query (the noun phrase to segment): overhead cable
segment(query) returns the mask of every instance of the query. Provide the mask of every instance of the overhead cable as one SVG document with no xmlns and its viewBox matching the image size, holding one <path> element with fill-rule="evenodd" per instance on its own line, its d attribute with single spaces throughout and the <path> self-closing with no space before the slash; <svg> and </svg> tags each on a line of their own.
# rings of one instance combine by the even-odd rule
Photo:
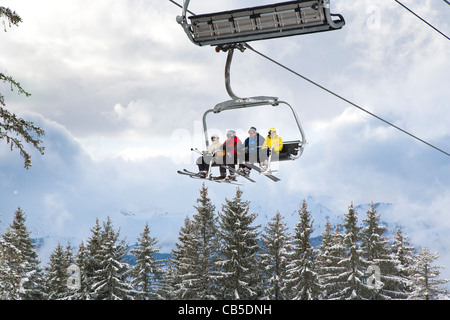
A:
<svg viewBox="0 0 450 320">
<path fill-rule="evenodd" d="M 447 152 L 424 140 L 415 135 L 382 118 L 353 102 L 345 98 L 331 90 L 302 75 L 299 73 L 275 60 L 260 52 L 256 50 L 252 47 L 246 43 L 243 43 L 244 47 L 247 48 L 257 54 L 273 63 L 297 76 L 321 89 L 336 97 L 358 109 L 364 112 L 388 125 L 400 131 L 422 143 L 450 157 L 450 153 Z M 180 5 L 173 1 L 168 0 L 175 4 Z"/>
<path fill-rule="evenodd" d="M 448 156 L 450 156 L 450 154 L 447 152 L 418 137 L 414 135 L 392 123 L 382 118 L 351 101 L 332 91 L 319 84 L 308 78 L 289 68 L 282 64 L 256 50 L 249 45 L 245 43 L 245 47 L 268 60 L 290 72 L 303 79 L 336 97 L 353 106 L 375 118 L 396 129 L 423 143 L 427 145 Z"/>
<path fill-rule="evenodd" d="M 169 0 L 170 2 L 174 4 L 180 8 L 183 8 L 183 6 L 172 0 Z M 193 15 L 196 15 L 194 13 L 188 10 L 187 11 L 187 12 Z"/>
<path fill-rule="evenodd" d="M 432 28 L 437 32 L 443 36 L 448 40 L 450 40 L 450 37 L 449 37 L 428 22 L 413 11 L 399 1 L 397 0 L 393 0 L 395 1 L 415 16 Z M 448 1 L 444 0 L 446 3 L 450 5 L 450 4 Z"/>
</svg>

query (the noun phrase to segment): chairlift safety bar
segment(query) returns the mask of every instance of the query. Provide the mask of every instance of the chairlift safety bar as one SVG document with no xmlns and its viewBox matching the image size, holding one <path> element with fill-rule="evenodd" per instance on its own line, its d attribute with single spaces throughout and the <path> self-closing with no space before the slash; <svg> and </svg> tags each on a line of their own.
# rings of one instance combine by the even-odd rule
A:
<svg viewBox="0 0 450 320">
<path fill-rule="evenodd" d="M 213 113 L 217 114 L 223 111 L 239 109 L 252 107 L 265 106 L 273 106 L 275 107 L 283 104 L 289 107 L 292 112 L 301 136 L 299 149 L 297 155 L 290 158 L 293 160 L 299 158 L 302 154 L 306 141 L 305 135 L 297 114 L 293 107 L 284 101 L 280 101 L 277 97 L 259 96 L 249 98 L 233 100 L 229 100 L 218 104 L 212 109 L 207 110 L 204 114 L 202 119 L 203 123 L 204 135 L 207 148 L 209 145 L 209 137 L 207 125 L 206 118 L 209 113 Z"/>
</svg>

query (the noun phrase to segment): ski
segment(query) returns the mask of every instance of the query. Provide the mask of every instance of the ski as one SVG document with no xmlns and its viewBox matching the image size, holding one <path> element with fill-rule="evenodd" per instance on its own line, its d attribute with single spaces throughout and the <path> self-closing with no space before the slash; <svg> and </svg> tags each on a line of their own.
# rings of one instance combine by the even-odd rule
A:
<svg viewBox="0 0 450 320">
<path fill-rule="evenodd" d="M 233 173 L 239 176 L 243 177 L 252 182 L 255 183 L 256 181 L 251 178 L 247 175 L 241 173 L 237 170 L 233 169 L 235 168 L 228 167 L 229 170 Z"/>
<path fill-rule="evenodd" d="M 219 183 L 227 183 L 242 186 L 242 184 L 238 182 L 227 179 L 216 179 L 213 177 L 203 177 L 198 174 L 185 169 L 183 169 L 183 171 L 178 170 L 176 171 L 180 174 L 189 176 L 194 179 L 198 179 L 216 182 Z"/>
<path fill-rule="evenodd" d="M 198 175 L 198 173 L 191 172 L 185 169 L 182 171 L 178 170 L 177 172 L 180 174 L 185 175 L 187 175 L 194 178 L 200 178 L 198 179 L 202 178 Z"/>
<path fill-rule="evenodd" d="M 255 170 L 261 174 L 267 177 L 275 182 L 282 180 L 277 177 L 262 170 L 262 169 L 255 165 L 250 163 L 247 163 L 244 165 Z"/>
<path fill-rule="evenodd" d="M 183 169 L 183 172 L 190 175 L 195 176 L 196 176 L 200 177 L 199 173 L 197 173 L 190 171 L 186 169 Z"/>
<path fill-rule="evenodd" d="M 218 179 L 213 179 L 211 180 L 219 183 L 227 183 L 240 186 L 243 186 L 243 184 L 236 181 L 231 180 L 227 178 L 223 178 L 225 179 L 216 180 Z"/>
</svg>

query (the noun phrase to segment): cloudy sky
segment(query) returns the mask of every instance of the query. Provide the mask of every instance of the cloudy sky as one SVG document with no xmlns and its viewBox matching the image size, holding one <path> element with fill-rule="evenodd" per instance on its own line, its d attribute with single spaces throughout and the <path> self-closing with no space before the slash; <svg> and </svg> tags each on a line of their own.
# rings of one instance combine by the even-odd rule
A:
<svg viewBox="0 0 450 320">
<path fill-rule="evenodd" d="M 16 79 L 32 96 L 28 97 L 10 91 L 6 84 L 0 84 L 8 109 L 44 128 L 44 157 L 31 149 L 33 168 L 25 170 L 18 152 L 10 152 L 6 144 L 0 145 L 0 225 L 6 226 L 18 205 L 24 208 L 34 234 L 86 239 L 96 218 L 110 217 L 129 239 L 147 222 L 165 250 L 172 247 L 184 216 L 192 214 L 201 183 L 175 173 L 180 168 L 195 170 L 195 155 L 190 152 L 191 147 L 203 148 L 201 118 L 205 111 L 228 99 L 223 78 L 226 53 L 216 53 L 212 47 L 198 47 L 190 42 L 175 19 L 182 11 L 168 0 L 65 0 L 21 1 L 3 0 L 2 5 L 16 11 L 24 21 L 17 27 L 7 27 L 0 35 L 0 70 Z M 384 220 L 404 226 L 406 235 L 418 246 L 426 245 L 440 253 L 443 264 L 450 268 L 447 234 L 450 229 L 450 158 L 400 132 L 247 50 L 235 53 L 232 68 L 232 88 L 238 96 L 270 95 L 289 102 L 297 111 L 309 142 L 300 160 L 280 165 L 278 174 L 282 181 L 277 183 L 256 175 L 257 183 L 243 186 L 245 198 L 269 211 L 279 210 L 285 214 L 297 209 L 305 198 L 325 199 L 344 213 L 350 203 L 361 204 L 373 202 L 393 203 L 394 210 Z M 346 24 L 341 31 L 253 42 L 254 48 L 357 104 L 446 151 L 450 151 L 449 109 L 450 93 L 450 42 L 393 1 L 377 0 L 344 1 L 334 0 L 331 11 L 345 16 Z M 255 126 L 264 134 L 273 126 L 285 140 L 297 139 L 293 120 L 285 110 L 268 108 L 211 116 L 211 125 L 224 140 L 226 129 L 235 128 L 243 141 L 249 126 Z M 450 7 L 443 1 L 403 0 L 405 4 L 446 34 L 450 34 Z M 190 10 L 198 14 L 270 3 L 274 1 L 238 0 L 191 1 Z M 207 185 L 217 208 L 235 193 L 234 186 L 211 183 Z"/>
</svg>

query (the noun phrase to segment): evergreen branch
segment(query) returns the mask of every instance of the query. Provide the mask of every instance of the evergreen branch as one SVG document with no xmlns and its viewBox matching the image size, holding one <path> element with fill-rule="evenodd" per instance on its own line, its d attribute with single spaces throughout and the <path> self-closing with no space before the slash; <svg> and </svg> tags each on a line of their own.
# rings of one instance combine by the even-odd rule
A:
<svg viewBox="0 0 450 320">
<path fill-rule="evenodd" d="M 38 138 L 44 135 L 44 130 L 34 125 L 33 122 L 30 122 L 18 117 L 14 114 L 12 114 L 7 110 L 0 106 L 0 139 L 6 139 L 7 144 L 9 144 L 11 151 L 16 148 L 19 149 L 20 154 L 24 159 L 24 166 L 27 170 L 31 165 L 30 154 L 25 149 L 22 143 L 22 139 L 27 143 L 32 144 L 34 148 L 38 150 L 43 156 L 45 147 L 41 145 L 43 141 Z"/>
<path fill-rule="evenodd" d="M 4 109 L 5 105 L 4 97 L 0 92 L 0 140 L 5 138 L 8 145 L 9 143 L 11 151 L 16 148 L 19 149 L 20 154 L 24 159 L 24 167 L 28 170 L 31 166 L 31 156 L 25 149 L 22 143 L 22 138 L 27 143 L 32 144 L 34 148 L 38 150 L 43 156 L 45 148 L 41 145 L 43 141 L 38 139 L 40 137 L 44 135 L 44 130 L 34 125 L 33 122 L 26 121 L 9 112 L 8 110 Z M 25 91 L 22 87 L 20 83 L 16 81 L 10 76 L 0 73 L 0 80 L 9 84 L 12 91 L 17 90 L 19 94 L 25 94 L 28 98 L 31 94 Z"/>
<path fill-rule="evenodd" d="M 11 91 L 15 91 L 14 90 L 15 87 L 17 89 L 19 94 L 24 94 L 28 97 L 32 95 L 31 94 L 25 91 L 22 87 L 19 82 L 15 81 L 11 76 L 7 76 L 2 73 L 0 73 L 0 79 L 1 81 L 9 83 L 11 87 Z M 5 104 L 3 103 L 2 103 L 3 105 Z"/>
<path fill-rule="evenodd" d="M 20 16 L 14 11 L 8 8 L 1 6 L 0 7 L 0 17 L 3 21 L 2 22 L 4 26 L 4 30 L 6 33 L 6 30 L 7 22 L 10 28 L 13 25 L 18 26 L 18 23 L 22 22 L 22 20 Z"/>
</svg>

